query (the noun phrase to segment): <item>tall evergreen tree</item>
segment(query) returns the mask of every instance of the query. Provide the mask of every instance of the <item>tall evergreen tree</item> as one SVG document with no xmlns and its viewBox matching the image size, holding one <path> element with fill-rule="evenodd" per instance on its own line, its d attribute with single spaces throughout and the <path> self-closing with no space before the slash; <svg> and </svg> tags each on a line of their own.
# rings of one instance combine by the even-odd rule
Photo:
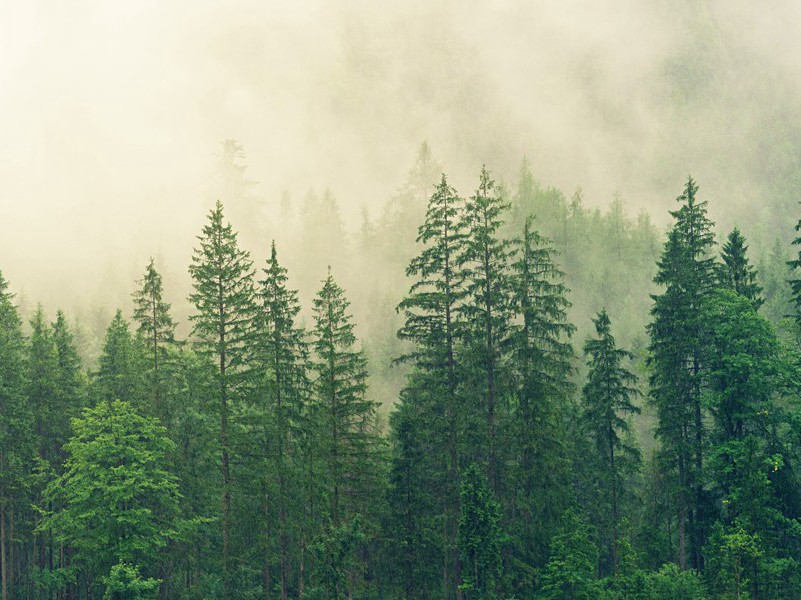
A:
<svg viewBox="0 0 801 600">
<path fill-rule="evenodd" d="M 146 345 L 149 356 L 149 365 L 150 385 L 155 413 L 166 423 L 168 411 L 164 405 L 163 365 L 167 355 L 167 345 L 174 341 L 175 324 L 170 315 L 170 305 L 164 301 L 162 277 L 155 268 L 154 259 L 151 257 L 143 277 L 139 282 L 140 286 L 133 294 L 134 306 L 134 319 L 138 324 L 137 332 Z"/>
<path fill-rule="evenodd" d="M 598 453 L 598 467 L 601 471 L 600 479 L 609 503 L 609 514 L 604 528 L 611 533 L 607 550 L 612 572 L 617 575 L 618 563 L 618 531 L 620 498 L 623 494 L 622 485 L 625 472 L 631 469 L 631 465 L 626 465 L 626 461 L 632 459 L 639 462 L 639 451 L 624 439 L 629 432 L 628 417 L 641 411 L 632 401 L 638 392 L 634 386 L 637 380 L 636 376 L 624 367 L 623 362 L 634 357 L 631 353 L 617 347 L 608 315 L 604 308 L 593 321 L 596 329 L 597 338 L 588 339 L 584 346 L 584 352 L 588 359 L 589 370 L 586 383 L 583 389 L 583 416 Z"/>
<path fill-rule="evenodd" d="M 401 360 L 411 363 L 416 372 L 402 400 L 413 405 L 415 411 L 425 414 L 425 418 L 414 420 L 428 428 L 432 443 L 444 440 L 447 450 L 446 454 L 434 453 L 430 467 L 439 489 L 431 491 L 438 496 L 438 510 L 444 517 L 443 553 L 445 557 L 444 574 L 445 598 L 455 597 L 459 583 L 458 518 L 459 455 L 462 439 L 462 425 L 465 416 L 460 409 L 461 397 L 458 353 L 463 327 L 457 311 L 465 296 L 464 284 L 457 261 L 464 244 L 462 217 L 464 202 L 443 176 L 429 201 L 425 220 L 418 230 L 417 243 L 424 246 L 419 255 L 411 260 L 406 272 L 414 280 L 407 297 L 397 306 L 405 321 L 398 334 L 401 339 L 411 341 L 414 347 Z"/>
<path fill-rule="evenodd" d="M 697 198 L 698 187 L 692 178 L 688 178 L 684 191 L 677 199 L 681 206 L 670 214 L 676 219 L 659 262 L 655 283 L 665 288 L 662 293 L 653 296 L 652 321 L 649 326 L 652 373 L 650 380 L 652 397 L 657 410 L 658 419 L 657 434 L 662 441 L 663 451 L 672 458 L 678 480 L 678 523 L 679 537 L 678 560 L 682 569 L 686 564 L 686 526 L 689 521 L 691 540 L 691 565 L 696 568 L 702 568 L 701 548 L 704 542 L 701 522 L 705 512 L 703 468 L 705 428 L 702 399 L 702 307 L 704 299 L 715 284 L 714 260 L 710 253 L 714 244 L 713 224 L 707 216 L 707 203 Z"/>
<path fill-rule="evenodd" d="M 465 591 L 467 600 L 495 600 L 500 579 L 502 534 L 499 526 L 500 516 L 500 507 L 488 486 L 487 481 L 478 465 L 474 463 L 464 471 L 460 493 L 461 512 L 459 522 L 459 545 L 461 549 L 464 566 L 464 583 L 460 588 Z"/>
<path fill-rule="evenodd" d="M 113 319 L 108 327 L 99 362 L 99 369 L 96 375 L 95 384 L 96 393 L 99 400 L 123 400 L 141 408 L 145 400 L 145 383 L 143 369 L 143 349 L 138 340 L 131 334 L 129 324 L 123 317 L 121 311 L 117 310 Z"/>
<path fill-rule="evenodd" d="M 570 305 L 562 273 L 554 260 L 554 251 L 547 240 L 532 228 L 533 219 L 525 220 L 522 237 L 517 241 L 517 251 L 513 262 L 514 310 L 521 317 L 511 336 L 516 395 L 509 435 L 514 451 L 513 472 L 514 489 L 507 497 L 509 517 L 518 560 L 530 568 L 542 565 L 553 528 L 566 507 L 566 490 L 568 486 L 565 439 L 563 422 L 567 400 L 574 388 L 570 380 L 574 355 L 570 340 L 575 328 L 566 317 Z M 520 586 L 530 585 L 521 580 Z"/>
<path fill-rule="evenodd" d="M 471 365 L 475 371 L 475 387 L 480 393 L 480 409 L 485 415 L 485 438 L 487 474 L 491 489 L 498 492 L 500 459 L 498 445 L 498 407 L 505 382 L 503 357 L 508 348 L 507 338 L 512 296 L 508 267 L 511 243 L 498 235 L 509 206 L 501 197 L 486 168 L 482 168 L 478 190 L 465 204 L 462 227 L 466 234 L 462 252 L 458 260 L 465 282 L 467 298 L 460 308 L 465 323 L 469 324 L 465 331 L 468 345 L 471 350 Z"/>
<path fill-rule="evenodd" d="M 189 297 L 197 312 L 191 316 L 195 346 L 200 354 L 216 364 L 216 383 L 214 393 L 218 402 L 220 425 L 219 429 L 222 477 L 222 560 L 224 587 L 223 596 L 225 600 L 232 598 L 233 568 L 230 549 L 231 505 L 231 441 L 229 427 L 232 406 L 244 400 L 249 382 L 249 364 L 251 359 L 255 309 L 252 264 L 248 253 L 238 247 L 236 233 L 224 219 L 222 202 L 217 201 L 215 208 L 210 211 L 207 224 L 203 227 L 198 246 L 194 251 L 189 271 L 193 281 L 193 291 Z"/>
<path fill-rule="evenodd" d="M 765 302 L 762 296 L 763 289 L 757 282 L 757 274 L 754 267 L 750 265 L 746 254 L 748 247 L 739 229 L 735 227 L 729 234 L 721 252 L 722 266 L 720 264 L 719 275 L 722 286 L 733 290 L 753 302 L 757 309 Z"/>
<path fill-rule="evenodd" d="M 12 555 L 13 539 L 13 516 L 16 506 L 23 507 L 28 503 L 23 500 L 33 447 L 32 416 L 24 395 L 25 370 L 24 343 L 19 315 L 13 301 L 14 295 L 8 291 L 8 283 L 0 271 L 0 406 L 2 410 L 0 414 L 0 599 L 7 600 L 15 591 L 11 582 L 16 568 Z"/>
<path fill-rule="evenodd" d="M 298 500 L 294 483 L 297 478 L 300 458 L 297 446 L 302 435 L 303 420 L 307 417 L 306 404 L 308 391 L 307 372 L 307 345 L 304 332 L 296 323 L 300 310 L 297 292 L 287 287 L 287 271 L 278 261 L 274 240 L 258 291 L 260 307 L 258 349 L 259 362 L 266 376 L 264 391 L 266 401 L 272 416 L 268 442 L 274 462 L 271 474 L 277 481 L 278 529 L 280 572 L 280 600 L 286 600 L 289 586 L 289 541 L 290 513 L 293 503 Z"/>
<path fill-rule="evenodd" d="M 333 529 L 339 528 L 357 516 L 365 516 L 378 495 L 380 448 L 375 418 L 376 404 L 367 398 L 367 363 L 361 350 L 357 349 L 353 323 L 343 289 L 334 281 L 329 269 L 328 275 L 314 300 L 314 326 L 312 336 L 314 355 L 311 366 L 316 376 L 314 383 L 321 437 L 319 444 L 324 470 L 325 491 L 328 498 L 328 513 Z M 359 584 L 352 575 L 354 587 Z"/>
</svg>

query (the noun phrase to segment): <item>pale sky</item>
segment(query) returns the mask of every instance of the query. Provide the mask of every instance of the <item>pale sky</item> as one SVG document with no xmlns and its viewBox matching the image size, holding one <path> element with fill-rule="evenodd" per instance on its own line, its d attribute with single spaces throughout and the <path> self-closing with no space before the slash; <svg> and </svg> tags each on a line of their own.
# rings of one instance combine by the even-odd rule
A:
<svg viewBox="0 0 801 600">
<path fill-rule="evenodd" d="M 0 0 L 0 269 L 20 290 L 49 302 L 74 294 L 107 271 L 119 269 L 122 281 L 141 270 L 147 255 L 162 254 L 175 272 L 185 272 L 192 245 L 210 204 L 209 185 L 220 140 L 233 137 L 244 145 L 258 196 L 276 203 L 285 189 L 299 202 L 309 189 L 330 187 L 351 217 L 362 203 L 376 210 L 402 182 L 421 140 L 428 139 L 435 156 L 460 187 L 468 188 L 483 163 L 510 181 L 522 157 L 527 154 L 538 178 L 569 193 L 581 184 L 589 204 L 602 205 L 618 190 L 633 211 L 643 207 L 665 215 L 689 171 L 719 204 L 712 210 L 724 215 L 730 206 L 770 202 L 770 191 L 753 176 L 769 178 L 777 150 L 762 134 L 767 126 L 787 135 L 776 143 L 794 147 L 801 110 L 801 2 L 554 0 L 523 2 L 483 0 L 226 1 Z"/>
</svg>

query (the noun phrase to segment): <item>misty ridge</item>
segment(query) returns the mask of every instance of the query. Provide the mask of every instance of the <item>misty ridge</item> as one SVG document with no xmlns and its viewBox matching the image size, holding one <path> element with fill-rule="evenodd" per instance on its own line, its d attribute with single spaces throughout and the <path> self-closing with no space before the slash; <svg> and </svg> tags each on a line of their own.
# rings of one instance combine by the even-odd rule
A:
<svg viewBox="0 0 801 600">
<path fill-rule="evenodd" d="M 60 7 L 38 0 L 8 9 L 0 24 L 0 594 L 0 600 L 123 598 L 402 599 L 491 600 L 579 598 L 798 598 L 801 594 L 801 386 L 801 206 L 801 6 L 788 0 L 761 7 L 744 1 L 570 2 L 320 2 L 103 3 L 85 0 Z"/>
</svg>

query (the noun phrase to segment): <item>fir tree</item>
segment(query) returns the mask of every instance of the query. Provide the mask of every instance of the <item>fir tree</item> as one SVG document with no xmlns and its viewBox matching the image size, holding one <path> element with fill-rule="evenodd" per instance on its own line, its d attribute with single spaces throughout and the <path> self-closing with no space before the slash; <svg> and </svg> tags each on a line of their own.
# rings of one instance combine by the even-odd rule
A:
<svg viewBox="0 0 801 600">
<path fill-rule="evenodd" d="M 465 283 L 467 298 L 460 308 L 463 321 L 470 325 L 464 330 L 471 353 L 470 360 L 476 371 L 475 388 L 480 391 L 480 409 L 485 415 L 485 427 L 487 474 L 491 488 L 497 492 L 499 486 L 498 411 L 499 400 L 505 383 L 503 357 L 508 348 L 507 339 L 511 305 L 511 285 L 509 277 L 510 242 L 501 238 L 499 234 L 508 205 L 502 199 L 486 168 L 482 168 L 479 186 L 475 194 L 466 202 L 462 227 L 466 234 L 462 252 L 458 259 Z"/>
<path fill-rule="evenodd" d="M 415 411 L 422 413 L 415 423 L 424 424 L 433 443 L 443 440 L 448 451 L 432 455 L 430 468 L 438 489 L 432 491 L 439 499 L 439 510 L 444 516 L 445 593 L 447 598 L 454 597 L 459 582 L 458 517 L 459 454 L 461 446 L 462 426 L 465 416 L 460 409 L 459 345 L 463 329 L 458 310 L 466 294 L 457 261 L 464 245 L 464 233 L 461 226 L 464 203 L 443 175 L 429 201 L 424 223 L 419 227 L 417 241 L 423 247 L 419 255 L 411 260 L 405 273 L 414 280 L 407 297 L 397 306 L 405 321 L 397 336 L 413 343 L 411 350 L 400 360 L 411 363 L 416 372 L 411 385 L 404 394 L 403 401 L 413 403 Z"/>
<path fill-rule="evenodd" d="M 7 600 L 15 591 L 9 582 L 13 574 L 11 555 L 13 522 L 11 517 L 16 506 L 25 507 L 29 502 L 23 493 L 27 486 L 27 475 L 35 441 L 32 434 L 32 416 L 24 395 L 25 368 L 24 345 L 19 315 L 13 301 L 14 295 L 8 291 L 8 284 L 0 271 L 0 406 L 2 410 L 0 414 L 0 599 Z"/>
<path fill-rule="evenodd" d="M 288 594 L 289 512 L 295 496 L 292 491 L 292 484 L 297 472 L 299 456 L 297 445 L 302 434 L 303 421 L 306 417 L 306 396 L 308 392 L 307 372 L 307 345 L 304 332 L 296 323 L 300 308 L 296 291 L 287 288 L 287 271 L 278 261 L 274 240 L 258 292 L 258 300 L 261 306 L 258 342 L 259 361 L 267 378 L 264 387 L 265 398 L 273 417 L 269 443 L 274 462 L 273 472 L 277 482 L 278 526 L 281 599 L 285 600 Z"/>
<path fill-rule="evenodd" d="M 312 337 L 314 352 L 312 368 L 316 376 L 314 386 L 324 429 L 323 451 L 330 483 L 330 515 L 334 525 L 339 526 L 345 517 L 357 512 L 359 505 L 357 501 L 364 492 L 370 476 L 369 459 L 376 449 L 375 426 L 375 404 L 367 398 L 367 364 L 361 350 L 357 349 L 352 318 L 348 311 L 349 304 L 341 287 L 336 284 L 330 271 L 314 301 L 314 326 Z"/>
<path fill-rule="evenodd" d="M 222 482 L 222 559 L 225 600 L 232 598 L 232 566 L 230 550 L 231 502 L 231 476 L 230 469 L 231 441 L 229 427 L 232 405 L 243 402 L 249 382 L 255 310 L 252 263 L 247 252 L 238 247 L 236 234 L 229 223 L 225 223 L 222 203 L 218 201 L 208 216 L 208 223 L 203 227 L 198 246 L 194 251 L 189 271 L 193 279 L 193 291 L 189 298 L 198 312 L 189 317 L 193 323 L 194 344 L 200 354 L 216 364 L 216 383 L 214 392 L 219 405 Z"/>
<path fill-rule="evenodd" d="M 757 309 L 761 307 L 764 302 L 762 295 L 763 288 L 757 282 L 757 274 L 754 268 L 750 265 L 746 254 L 748 247 L 745 243 L 745 239 L 737 228 L 733 228 L 722 248 L 721 257 L 723 263 L 720 267 L 719 272 L 720 283 L 725 287 L 734 291 L 752 301 Z"/>
<path fill-rule="evenodd" d="M 684 191 L 677 199 L 682 206 L 671 214 L 676 222 L 669 233 L 654 282 L 665 288 L 661 294 L 653 296 L 652 321 L 649 326 L 652 373 L 650 380 L 652 397 L 657 410 L 658 419 L 657 434 L 662 441 L 664 452 L 671 457 L 677 474 L 679 487 L 678 518 L 679 537 L 678 560 L 682 569 L 686 564 L 686 523 L 690 524 L 692 565 L 699 569 L 702 565 L 703 533 L 701 519 L 704 511 L 703 466 L 705 428 L 702 401 L 702 306 L 705 298 L 715 284 L 714 261 L 710 254 L 714 243 L 713 224 L 707 217 L 707 203 L 696 198 L 698 187 L 692 178 L 688 178 Z"/>
<path fill-rule="evenodd" d="M 162 277 L 155 268 L 154 261 L 151 257 L 139 287 L 133 294 L 134 306 L 134 319 L 138 324 L 137 332 L 146 345 L 149 355 L 150 382 L 153 398 L 155 413 L 161 417 L 163 421 L 167 422 L 167 411 L 164 405 L 163 393 L 163 366 L 167 353 L 166 345 L 174 342 L 174 335 L 175 325 L 169 313 L 170 305 L 164 301 Z"/>
<path fill-rule="evenodd" d="M 626 469 L 631 470 L 631 465 L 626 464 L 627 460 L 639 461 L 639 451 L 624 439 L 629 432 L 629 416 L 640 412 L 640 408 L 633 404 L 633 399 L 638 393 L 635 386 L 637 379 L 622 363 L 633 358 L 631 352 L 618 348 L 611 332 L 611 324 L 606 311 L 602 310 L 594 320 L 597 338 L 586 340 L 583 351 L 588 358 L 589 373 L 583 391 L 583 416 L 598 453 L 598 466 L 602 472 L 600 479 L 608 497 L 610 513 L 604 527 L 611 531 L 608 552 L 613 574 L 617 574 L 618 564 L 618 524 L 621 516 L 619 510 L 623 479 Z"/>
<path fill-rule="evenodd" d="M 95 382 L 98 399 L 109 401 L 114 400 L 123 400 L 141 408 L 144 399 L 143 358 L 143 350 L 137 339 L 130 332 L 129 323 L 123 318 L 121 310 L 117 310 L 114 317 L 107 330 Z"/>
<path fill-rule="evenodd" d="M 460 494 L 459 545 L 461 550 L 464 567 L 464 582 L 461 587 L 469 600 L 494 600 L 500 579 L 502 534 L 499 526 L 500 508 L 487 484 L 487 481 L 478 465 L 474 463 L 464 471 Z"/>
<path fill-rule="evenodd" d="M 574 356 L 570 340 L 575 328 L 566 318 L 570 303 L 566 298 L 567 290 L 563 282 L 564 275 L 554 261 L 554 252 L 548 241 L 532 228 L 532 219 L 528 218 L 525 223 L 512 266 L 514 293 L 514 309 L 521 322 L 514 328 L 511 338 L 514 366 L 516 399 L 509 428 L 515 457 L 513 464 L 514 491 L 508 497 L 514 498 L 510 518 L 519 560 L 532 567 L 540 566 L 552 529 L 566 506 L 567 471 L 565 438 L 563 424 L 567 399 L 574 389 L 570 379 Z"/>
</svg>

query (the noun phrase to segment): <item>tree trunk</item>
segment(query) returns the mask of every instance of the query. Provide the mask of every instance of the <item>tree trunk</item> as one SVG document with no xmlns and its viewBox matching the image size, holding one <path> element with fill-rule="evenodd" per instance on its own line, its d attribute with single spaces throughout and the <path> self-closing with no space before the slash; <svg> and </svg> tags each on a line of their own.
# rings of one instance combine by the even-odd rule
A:
<svg viewBox="0 0 801 600">
<path fill-rule="evenodd" d="M 1 578 L 0 587 L 1 591 L 0 593 L 2 600 L 8 600 L 8 569 L 6 549 L 6 500 L 4 496 L 4 491 L 0 488 L 0 580 Z"/>
</svg>

